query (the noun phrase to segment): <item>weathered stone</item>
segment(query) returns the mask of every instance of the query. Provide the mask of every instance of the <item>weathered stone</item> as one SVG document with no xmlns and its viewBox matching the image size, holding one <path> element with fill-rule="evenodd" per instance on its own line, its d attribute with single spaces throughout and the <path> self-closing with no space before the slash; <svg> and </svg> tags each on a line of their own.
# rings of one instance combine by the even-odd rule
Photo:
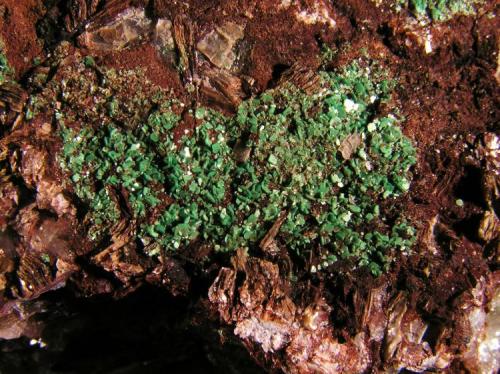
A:
<svg viewBox="0 0 500 374">
<path fill-rule="evenodd" d="M 478 233 L 479 237 L 486 242 L 490 242 L 491 241 L 500 235 L 500 220 L 496 216 L 495 212 L 493 210 L 489 210 L 484 213 L 483 217 L 480 222 Z"/>
<path fill-rule="evenodd" d="M 100 2 L 100 0 L 70 0 L 67 5 L 68 13 L 64 20 L 67 31 L 72 32 L 83 23 L 88 20 L 90 16 L 92 16 L 96 12 Z"/>
<path fill-rule="evenodd" d="M 361 144 L 362 140 L 360 135 L 356 133 L 350 135 L 342 141 L 342 142 L 339 149 L 344 160 L 349 160 L 354 153 L 355 153 L 357 149 Z"/>
<path fill-rule="evenodd" d="M 184 81 L 191 81 L 192 77 L 192 64 L 194 48 L 194 28 L 191 21 L 183 15 L 179 15 L 173 19 L 173 35 L 175 43 L 179 56 L 179 67 L 183 71 Z"/>
<path fill-rule="evenodd" d="M 443 369 L 449 366 L 452 360 L 453 356 L 447 345 L 438 342 L 433 350 L 430 345 L 424 338 L 428 326 L 414 309 L 410 309 L 407 297 L 404 293 L 400 293 L 389 305 L 388 310 L 385 346 L 384 357 L 389 367 L 398 372 L 405 369 L 417 372 L 422 372 L 431 369 Z"/>
<path fill-rule="evenodd" d="M 9 219 L 13 217 L 16 211 L 18 206 L 20 193 L 19 188 L 10 181 L 0 181 L 0 229 L 4 230 L 6 226 Z"/>
<path fill-rule="evenodd" d="M 364 332 L 345 343 L 340 343 L 332 337 L 332 326 L 329 320 L 331 311 L 324 299 L 319 299 L 303 308 L 299 308 L 288 295 L 290 285 L 280 276 L 278 266 L 270 262 L 246 256 L 243 251 L 239 251 L 232 261 L 234 269 L 223 268 L 209 291 L 209 299 L 218 310 L 223 320 L 228 323 L 235 322 L 235 334 L 245 342 L 261 349 L 267 355 L 278 351 L 282 352 L 281 358 L 275 362 L 276 366 L 290 373 L 303 373 L 364 372 L 372 360 L 369 354 Z M 239 289 L 236 286 L 236 272 L 244 272 L 245 280 Z"/>
<path fill-rule="evenodd" d="M 203 79 L 200 83 L 200 91 L 207 97 L 209 101 L 222 108 L 229 108 L 233 109 L 237 107 L 245 96 L 241 79 L 234 75 L 229 73 L 225 70 L 215 68 L 205 68 L 199 72 Z"/>
<path fill-rule="evenodd" d="M 500 302 L 500 272 L 497 271 L 487 276 L 479 278 L 475 287 L 472 289 L 463 293 L 456 302 L 457 307 L 454 318 L 456 328 L 463 332 L 464 341 L 463 342 L 465 349 L 462 350 L 461 359 L 468 371 L 472 373 L 497 373 L 500 367 L 500 349 L 498 343 L 498 333 L 500 325 L 500 314 L 499 310 Z"/>
<path fill-rule="evenodd" d="M 295 11 L 294 13 L 295 17 L 298 21 L 308 25 L 322 24 L 330 28 L 334 28 L 336 26 L 336 22 L 332 15 L 333 11 L 331 4 L 327 1 L 323 0 L 319 0 L 311 2 L 307 2 L 296 0 L 282 0 L 278 6 L 281 9 L 287 9 L 291 8 Z"/>
<path fill-rule="evenodd" d="M 158 19 L 155 27 L 154 36 L 154 40 L 156 44 L 162 51 L 167 50 L 171 50 L 175 47 L 172 32 L 172 22 L 167 19 Z"/>
<path fill-rule="evenodd" d="M 197 44 L 197 49 L 202 53 L 215 65 L 220 68 L 227 69 L 231 68 L 236 58 L 236 54 L 234 48 L 236 44 L 244 35 L 244 26 L 232 22 L 228 22 L 209 33 Z"/>
<path fill-rule="evenodd" d="M 144 9 L 136 8 L 130 8 L 119 14 L 109 23 L 105 25 L 92 24 L 88 27 L 87 31 L 80 36 L 79 41 L 81 44 L 90 49 L 107 51 L 120 50 L 125 48 L 130 45 L 138 42 L 148 37 L 151 31 L 151 21 L 146 16 Z"/>
<path fill-rule="evenodd" d="M 18 113 L 22 112 L 25 103 L 29 95 L 18 85 L 13 83 L 7 83 L 0 86 L 0 109 L 9 109 L 13 111 Z"/>
</svg>

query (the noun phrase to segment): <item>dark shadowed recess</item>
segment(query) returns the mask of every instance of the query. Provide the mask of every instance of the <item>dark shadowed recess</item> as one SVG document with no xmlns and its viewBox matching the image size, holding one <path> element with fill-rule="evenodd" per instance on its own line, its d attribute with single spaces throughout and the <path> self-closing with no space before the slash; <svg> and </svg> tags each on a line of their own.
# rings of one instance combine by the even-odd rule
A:
<svg viewBox="0 0 500 374">
<path fill-rule="evenodd" d="M 93 297 L 88 299 L 75 298 L 70 291 L 64 289 L 47 294 L 42 299 L 50 305 L 49 312 L 40 316 L 46 326 L 42 335 L 46 347 L 40 348 L 38 343 L 30 346 L 30 339 L 24 338 L 7 341 L 0 340 L 0 373 L 4 374 L 31 373 L 35 374 L 76 373 L 116 374 L 157 373 L 235 373 L 251 374 L 264 372 L 254 362 L 243 347 L 230 342 L 222 345 L 216 341 L 220 338 L 205 326 L 188 324 L 187 311 L 190 305 L 188 300 L 172 297 L 166 292 L 150 287 L 144 287 L 120 300 Z"/>
</svg>

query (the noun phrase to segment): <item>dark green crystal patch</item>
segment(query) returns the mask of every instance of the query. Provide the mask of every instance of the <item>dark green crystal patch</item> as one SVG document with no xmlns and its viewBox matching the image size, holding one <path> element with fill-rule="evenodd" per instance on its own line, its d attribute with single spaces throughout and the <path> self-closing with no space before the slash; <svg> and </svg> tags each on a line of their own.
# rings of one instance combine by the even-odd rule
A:
<svg viewBox="0 0 500 374">
<path fill-rule="evenodd" d="M 256 247 L 277 220 L 282 223 L 275 240 L 277 245 L 305 257 L 312 251 L 321 252 L 322 263 L 310 270 L 317 271 L 343 259 L 351 260 L 355 266 L 367 266 L 375 276 L 384 271 L 399 252 L 407 252 L 414 242 L 415 231 L 403 217 L 385 202 L 406 193 L 410 187 L 411 167 L 416 161 L 415 150 L 398 125 L 401 120 L 397 115 L 377 116 L 380 105 L 388 103 L 393 84 L 380 67 L 354 63 L 337 72 L 322 72 L 313 91 L 306 92 L 290 83 L 283 84 L 241 104 L 234 117 L 226 117 L 215 111 L 201 107 L 189 112 L 197 126 L 178 135 L 177 129 L 182 128 L 181 117 L 172 110 L 173 100 L 151 113 L 146 123 L 132 128 L 109 124 L 96 129 L 73 130 L 61 125 L 64 147 L 61 155 L 62 167 L 71 174 L 76 194 L 88 207 L 91 237 L 95 239 L 107 232 L 123 217 L 116 191 L 128 202 L 131 217 L 137 224 L 137 234 L 150 256 L 177 250 L 197 241 L 222 251 Z"/>
</svg>

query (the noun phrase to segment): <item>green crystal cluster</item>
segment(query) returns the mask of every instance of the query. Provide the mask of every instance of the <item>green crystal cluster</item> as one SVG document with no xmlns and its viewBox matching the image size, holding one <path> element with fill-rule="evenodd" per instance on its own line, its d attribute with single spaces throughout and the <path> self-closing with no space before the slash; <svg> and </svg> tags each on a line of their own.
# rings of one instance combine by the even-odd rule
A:
<svg viewBox="0 0 500 374">
<path fill-rule="evenodd" d="M 158 125 L 162 123 L 170 123 L 171 113 L 157 113 L 152 115 L 143 130 L 159 148 L 163 161 L 162 165 L 166 178 L 167 193 L 174 200 L 154 223 L 143 226 L 142 236 L 153 238 L 165 249 L 176 249 L 197 238 L 201 238 L 214 244 L 218 243 L 234 222 L 234 209 L 225 201 L 231 187 L 235 166 L 232 156 L 232 151 L 225 136 L 228 119 L 215 112 L 199 108 L 195 113 L 196 117 L 206 119 L 190 134 L 184 134 L 178 142 L 174 142 L 174 137 L 170 127 Z"/>
<path fill-rule="evenodd" d="M 484 4 L 484 0 L 408 0 L 399 0 L 398 3 L 402 6 L 407 7 L 418 16 L 428 16 L 435 21 L 446 21 L 457 15 L 472 15 L 476 13 L 477 9 L 480 5 Z"/>
<path fill-rule="evenodd" d="M 124 131 L 112 124 L 96 130 L 90 127 L 85 127 L 76 136 L 72 130 L 62 126 L 61 133 L 64 143 L 63 151 L 65 168 L 71 172 L 75 190 L 77 196 L 88 204 L 91 212 L 92 225 L 90 233 L 91 237 L 95 239 L 120 218 L 120 211 L 117 199 L 113 200 L 110 193 L 112 188 L 121 188 L 125 190 L 131 207 L 135 216 L 140 217 L 145 216 L 146 208 L 158 204 L 159 200 L 153 191 L 154 188 L 160 188 L 165 179 L 164 175 L 155 162 L 155 155 L 148 149 L 146 144 L 131 132 Z"/>
<path fill-rule="evenodd" d="M 0 85 L 7 81 L 12 75 L 13 74 L 13 70 L 12 69 L 9 65 L 7 58 L 5 54 L 4 47 L 2 40 L 0 40 Z"/>
<path fill-rule="evenodd" d="M 243 247 L 254 248 L 280 216 L 286 216 L 275 241 L 303 257 L 313 250 L 320 251 L 324 260 L 321 266 L 325 267 L 341 259 L 351 260 L 355 266 L 366 266 L 377 276 L 390 264 L 397 251 L 407 251 L 414 242 L 414 229 L 396 212 L 380 208 L 381 203 L 405 193 L 410 187 L 410 169 L 417 159 L 411 143 L 402 133 L 396 116 L 377 117 L 378 105 L 389 100 L 392 84 L 379 67 L 354 63 L 340 71 L 321 73 L 314 93 L 307 93 L 292 84 L 284 84 L 240 105 L 233 118 L 202 107 L 190 112 L 197 122 L 196 128 L 175 136 L 182 123 L 181 118 L 172 109 L 172 100 L 151 113 L 146 123 L 132 128 L 110 124 L 97 128 L 74 130 L 61 125 L 63 143 L 62 166 L 71 173 L 76 194 L 88 206 L 94 234 L 107 232 L 120 216 L 120 203 L 111 191 L 122 191 L 138 224 L 137 234 L 151 256 L 182 248 L 196 240 L 212 246 L 216 251 L 231 251 Z"/>
</svg>

